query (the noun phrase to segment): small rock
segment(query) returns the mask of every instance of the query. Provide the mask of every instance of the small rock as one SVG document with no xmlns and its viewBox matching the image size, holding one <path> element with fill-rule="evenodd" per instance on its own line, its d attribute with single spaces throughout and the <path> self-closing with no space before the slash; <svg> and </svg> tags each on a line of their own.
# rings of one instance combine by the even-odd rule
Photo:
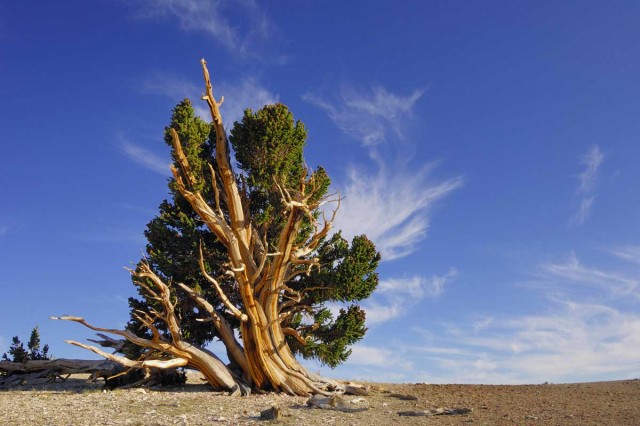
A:
<svg viewBox="0 0 640 426">
<path fill-rule="evenodd" d="M 412 395 L 402 394 L 396 393 L 392 393 L 387 396 L 395 398 L 402 400 L 413 401 L 417 401 L 418 399 L 416 396 Z"/>
<path fill-rule="evenodd" d="M 349 384 L 345 386 L 344 394 L 349 395 L 354 395 L 363 396 L 368 395 L 370 391 L 370 387 L 369 386 L 365 386 Z"/>
<path fill-rule="evenodd" d="M 419 416 L 428 416 L 433 415 L 428 411 L 400 411 L 397 414 L 400 416 L 421 417 Z"/>
<path fill-rule="evenodd" d="M 469 408 L 456 408 L 452 409 L 446 408 L 436 408 L 431 410 L 409 411 L 402 411 L 398 412 L 398 415 L 403 416 L 411 416 L 415 417 L 420 416 L 428 416 L 451 415 L 461 415 L 471 413 L 473 410 Z"/>
<path fill-rule="evenodd" d="M 530 420 L 538 420 L 539 418 L 539 417 L 531 415 L 527 415 L 525 418 L 525 419 Z"/>
<path fill-rule="evenodd" d="M 272 407 L 266 410 L 261 411 L 260 416 L 261 420 L 273 420 L 277 421 L 281 420 L 282 416 L 282 413 L 279 407 L 275 406 Z"/>
<path fill-rule="evenodd" d="M 344 405 L 344 399 L 336 395 L 330 396 L 328 397 L 317 394 L 308 399 L 306 403 L 309 406 L 319 408 L 334 408 L 341 405 Z"/>
<path fill-rule="evenodd" d="M 451 409 L 445 410 L 444 414 L 451 415 L 462 415 L 471 413 L 474 410 L 471 408 L 454 408 L 456 409 Z"/>
<path fill-rule="evenodd" d="M 334 395 L 327 397 L 320 395 L 315 395 L 308 399 L 306 404 L 311 407 L 315 408 L 331 410 L 335 410 L 345 412 L 357 412 L 364 411 L 368 409 L 368 407 L 358 408 L 353 408 L 349 407 L 344 399 L 338 395 Z"/>
</svg>

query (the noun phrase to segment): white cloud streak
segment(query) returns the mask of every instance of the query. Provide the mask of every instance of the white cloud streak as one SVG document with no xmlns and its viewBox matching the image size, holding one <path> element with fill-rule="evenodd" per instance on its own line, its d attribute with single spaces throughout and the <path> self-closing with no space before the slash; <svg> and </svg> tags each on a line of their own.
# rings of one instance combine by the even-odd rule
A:
<svg viewBox="0 0 640 426">
<path fill-rule="evenodd" d="M 514 317 L 484 316 L 465 323 L 444 324 L 441 333 L 434 328 L 416 335 L 424 335 L 424 344 L 412 344 L 394 343 L 393 348 L 368 345 L 356 351 L 360 345 L 353 346 L 355 358 L 348 361 L 349 371 L 355 371 L 371 380 L 407 382 L 513 384 L 552 382 L 557 383 L 621 379 L 628 379 L 640 376 L 640 315 L 635 311 L 625 312 L 607 305 L 549 298 L 549 310 L 544 313 Z M 409 370 L 394 364 L 394 360 L 400 360 L 410 366 Z M 381 370 L 359 370 L 360 365 L 375 367 Z"/>
<path fill-rule="evenodd" d="M 330 101 L 309 92 L 303 98 L 326 112 L 330 120 L 346 134 L 358 140 L 368 152 L 376 167 L 374 171 L 366 170 L 361 167 L 349 167 L 346 182 L 337 185 L 344 199 L 335 227 L 342 229 L 346 239 L 364 233 L 375 242 L 385 261 L 400 258 L 415 251 L 417 244 L 426 237 L 429 226 L 429 215 L 434 204 L 463 184 L 463 179 L 458 177 L 441 182 L 434 182 L 430 177 L 436 166 L 436 162 L 415 168 L 405 160 L 393 160 L 398 154 L 385 155 L 383 159 L 379 152 L 389 137 L 404 139 L 403 128 L 412 117 L 415 104 L 423 96 L 424 90 L 416 90 L 406 97 L 394 94 L 380 86 L 372 88 L 372 93 L 364 93 L 344 87 L 335 101 Z"/>
<path fill-rule="evenodd" d="M 543 273 L 543 283 L 546 282 L 550 288 L 558 288 L 565 284 L 588 286 L 599 288 L 612 297 L 631 297 L 640 298 L 637 292 L 639 285 L 638 279 L 628 277 L 621 274 L 583 265 L 573 252 L 570 257 L 566 262 L 556 263 L 549 263 L 541 265 L 541 269 Z"/>
<path fill-rule="evenodd" d="M 388 363 L 391 357 L 391 351 L 387 349 L 374 347 L 365 345 L 357 345 L 352 348 L 352 353 L 349 359 L 349 364 L 382 366 Z"/>
<path fill-rule="evenodd" d="M 441 276 L 435 275 L 428 277 L 418 276 L 418 275 L 406 278 L 396 278 L 381 281 L 371 300 L 364 303 L 363 307 L 367 316 L 367 324 L 379 324 L 399 317 L 409 312 L 411 308 L 426 298 L 435 299 L 442 295 L 446 285 L 458 275 L 458 271 L 454 268 L 450 268 L 446 274 Z"/>
<path fill-rule="evenodd" d="M 221 95 L 228 93 L 225 97 L 225 101 L 221 108 L 221 111 L 224 117 L 227 128 L 232 127 L 233 123 L 242 119 L 244 112 L 247 108 L 251 108 L 254 112 L 267 105 L 273 104 L 279 102 L 279 95 L 271 92 L 260 84 L 255 78 L 249 77 L 239 82 L 226 85 L 222 85 L 219 91 Z"/>
<path fill-rule="evenodd" d="M 365 304 L 364 309 L 366 313 L 366 321 L 367 325 L 380 324 L 399 317 L 405 312 L 406 307 L 401 302 L 395 301 L 387 302 L 385 305 L 377 302 L 371 301 Z"/>
<path fill-rule="evenodd" d="M 390 295 L 398 295 L 407 296 L 414 300 L 418 300 L 425 297 L 436 298 L 442 294 L 446 283 L 457 276 L 458 272 L 455 268 L 451 268 L 445 275 L 440 276 L 434 275 L 428 278 L 419 276 L 415 276 L 405 279 L 393 279 L 383 280 L 378 286 L 377 291 L 379 294 Z"/>
<path fill-rule="evenodd" d="M 342 229 L 346 239 L 364 233 L 375 242 L 385 261 L 396 259 L 414 252 L 418 243 L 426 237 L 430 223 L 429 216 L 433 205 L 463 185 L 463 179 L 459 177 L 440 182 L 433 183 L 429 178 L 436 164 L 432 163 L 416 170 L 400 167 L 389 168 L 380 163 L 377 171 L 373 173 L 351 167 L 348 178 L 341 191 L 344 196 L 340 213 L 336 221 L 336 227 Z"/>
<path fill-rule="evenodd" d="M 640 264 L 640 246 L 626 245 L 628 246 L 619 246 L 609 249 L 608 251 L 615 256 L 626 261 L 637 264 Z"/>
<path fill-rule="evenodd" d="M 255 1 L 251 0 L 245 0 L 231 3 L 220 0 L 141 0 L 130 3 L 136 8 L 136 17 L 144 19 L 162 19 L 177 22 L 182 30 L 200 32 L 207 34 L 230 51 L 236 53 L 245 53 L 252 48 L 255 42 L 266 39 L 271 33 L 273 29 L 273 25 Z M 228 17 L 229 13 L 226 9 L 230 4 L 235 7 L 237 16 L 235 21 L 231 23 Z"/>
<path fill-rule="evenodd" d="M 279 99 L 278 95 L 271 92 L 259 83 L 255 77 L 248 77 L 236 82 L 218 84 L 214 82 L 214 95 L 219 98 L 224 95 L 225 100 L 221 108 L 221 113 L 225 122 L 225 127 L 230 128 L 234 122 L 242 119 L 245 109 L 250 108 L 255 111 L 266 105 L 277 103 Z M 144 92 L 163 96 L 177 102 L 185 98 L 190 98 L 196 114 L 205 121 L 211 121 L 210 113 L 204 102 L 199 100 L 204 86 L 199 86 L 187 80 L 166 75 L 156 74 L 146 79 L 142 86 Z"/>
<path fill-rule="evenodd" d="M 163 157 L 159 156 L 145 148 L 142 147 L 127 140 L 123 135 L 119 134 L 117 137 L 117 145 L 122 152 L 130 159 L 143 167 L 165 176 L 170 176 L 170 163 Z"/>
<path fill-rule="evenodd" d="M 185 98 L 189 98 L 194 100 L 199 100 L 204 88 L 204 84 L 199 86 L 188 80 L 160 73 L 155 73 L 144 79 L 141 86 L 144 93 L 154 94 L 166 97 L 176 102 Z M 205 105 L 204 100 L 201 104 Z"/>
<path fill-rule="evenodd" d="M 570 219 L 570 224 L 578 226 L 583 224 L 587 221 L 590 216 L 595 197 L 593 196 L 582 198 L 579 207 Z"/>
<path fill-rule="evenodd" d="M 578 190 L 579 193 L 587 193 L 591 191 L 597 178 L 598 169 L 602 164 L 604 160 L 604 156 L 598 146 L 594 146 L 582 157 L 582 164 L 585 164 L 585 169 L 578 176 L 580 184 Z"/>
<path fill-rule="evenodd" d="M 581 164 L 585 166 L 584 170 L 578 175 L 579 184 L 577 193 L 582 195 L 579 206 L 575 213 L 571 217 L 569 223 L 576 226 L 582 225 L 589 219 L 594 204 L 595 198 L 592 194 L 598 174 L 598 170 L 604 161 L 604 155 L 600 150 L 598 146 L 592 146 L 589 150 L 582 158 Z"/>
<path fill-rule="evenodd" d="M 491 322 L 479 332 L 470 326 L 444 340 L 449 344 L 442 347 L 432 344 L 411 349 L 419 360 L 419 353 L 424 354 L 420 363 L 433 365 L 442 372 L 433 374 L 422 373 L 433 381 L 487 383 L 539 383 L 544 381 L 559 382 L 598 380 L 609 377 L 628 378 L 636 377 L 640 372 L 640 315 L 633 312 L 624 312 L 605 305 L 556 300 L 557 309 L 546 315 L 535 315 L 506 319 L 492 318 Z"/>
<path fill-rule="evenodd" d="M 382 346 L 368 344 L 360 349 L 354 362 L 347 361 L 350 374 L 370 380 L 406 382 L 512 384 L 553 382 L 558 383 L 640 378 L 640 312 L 638 308 L 638 278 L 619 272 L 583 264 L 573 252 L 567 261 L 541 264 L 535 277 L 544 282 L 536 288 L 546 302 L 542 311 L 527 314 L 494 312 L 448 323 L 434 322 L 415 327 L 412 342 L 396 342 Z M 403 280 L 391 280 L 381 283 L 380 288 L 374 295 L 380 297 L 386 293 L 404 295 L 408 298 L 427 293 L 418 289 L 418 276 Z M 623 260 L 635 264 L 640 260 L 640 246 L 616 246 L 606 251 Z M 404 369 L 394 364 L 399 358 L 410 366 L 410 374 L 404 374 Z M 387 312 L 403 312 L 400 305 L 387 304 Z M 580 290 L 567 296 L 567 288 Z M 438 289 L 437 280 L 432 280 L 431 288 Z M 593 288 L 600 290 L 598 297 L 594 297 Z"/>
<path fill-rule="evenodd" d="M 337 102 L 330 102 L 314 94 L 310 93 L 303 95 L 303 99 L 324 110 L 337 127 L 354 138 L 359 140 L 366 146 L 374 146 L 384 142 L 389 135 L 389 131 L 399 137 L 403 137 L 402 127 L 408 117 L 411 117 L 413 108 L 418 99 L 424 94 L 425 90 L 416 90 L 408 96 L 401 96 L 391 93 L 382 87 L 377 86 L 372 89 L 373 94 L 363 94 L 349 88 L 343 88 Z"/>
<path fill-rule="evenodd" d="M 405 348 L 409 358 L 417 365 L 431 365 L 430 370 L 419 373 L 432 382 L 514 383 L 566 382 L 631 378 L 640 375 L 640 315 L 635 307 L 638 302 L 638 279 L 584 264 L 572 253 L 568 261 L 540 265 L 538 276 L 541 282 L 538 288 L 548 303 L 545 312 L 528 315 L 505 316 L 495 315 L 479 317 L 464 324 L 444 324 L 442 335 L 431 330 L 425 333 L 425 345 Z M 634 263 L 637 247 L 631 246 L 611 252 Z M 594 299 L 592 291 L 584 292 L 585 288 L 598 289 L 601 293 Z M 566 290 L 579 289 L 571 296 L 566 296 Z M 623 301 L 626 311 L 616 305 Z"/>
</svg>

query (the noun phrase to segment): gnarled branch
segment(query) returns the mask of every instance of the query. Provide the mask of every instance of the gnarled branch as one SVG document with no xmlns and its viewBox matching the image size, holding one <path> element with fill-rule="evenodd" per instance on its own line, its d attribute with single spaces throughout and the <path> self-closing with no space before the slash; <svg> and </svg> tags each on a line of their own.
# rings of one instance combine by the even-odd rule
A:
<svg viewBox="0 0 640 426">
<path fill-rule="evenodd" d="M 247 315 L 243 313 L 231 303 L 219 284 L 215 279 L 208 274 L 205 267 L 202 247 L 202 243 L 200 243 L 199 250 L 199 264 L 201 272 L 205 277 L 214 287 L 219 297 L 226 308 L 231 311 L 233 315 L 241 321 L 245 323 L 248 319 Z M 237 272 L 244 270 L 243 268 Z M 185 286 L 180 286 L 183 288 Z"/>
</svg>

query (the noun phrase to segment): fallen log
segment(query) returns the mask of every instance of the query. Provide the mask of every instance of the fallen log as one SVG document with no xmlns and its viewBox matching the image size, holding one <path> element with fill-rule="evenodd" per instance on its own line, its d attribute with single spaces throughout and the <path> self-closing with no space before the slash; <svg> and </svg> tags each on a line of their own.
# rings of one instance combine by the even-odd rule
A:
<svg viewBox="0 0 640 426">
<path fill-rule="evenodd" d="M 6 361 L 0 361 L 0 372 L 4 372 L 10 374 L 21 374 L 48 371 L 56 375 L 73 374 L 92 374 L 97 373 L 98 376 L 117 374 L 122 371 L 122 367 L 118 364 L 107 360 L 90 360 L 68 359 L 55 359 L 53 360 L 33 360 L 22 363 L 17 363 Z"/>
<path fill-rule="evenodd" d="M 183 385 L 186 381 L 186 376 L 183 371 L 176 369 L 165 370 L 153 368 L 127 368 L 118 363 L 108 360 L 55 359 L 56 360 L 32 360 L 21 363 L 17 363 L 6 361 L 0 361 L 0 388 L 9 388 L 17 386 L 41 384 L 49 382 L 64 381 L 72 374 L 89 374 L 88 381 L 93 382 L 100 378 L 104 379 L 104 384 L 107 389 L 121 388 Z"/>
<path fill-rule="evenodd" d="M 71 374 L 90 374 L 89 380 L 94 381 L 99 378 L 103 378 L 107 382 L 108 378 L 123 373 L 124 369 L 121 365 L 107 360 L 54 359 L 56 360 L 32 360 L 20 363 L 5 361 L 0 361 L 0 388 L 7 388 L 19 385 L 30 385 L 49 382 L 54 382 L 58 380 L 65 381 Z"/>
</svg>

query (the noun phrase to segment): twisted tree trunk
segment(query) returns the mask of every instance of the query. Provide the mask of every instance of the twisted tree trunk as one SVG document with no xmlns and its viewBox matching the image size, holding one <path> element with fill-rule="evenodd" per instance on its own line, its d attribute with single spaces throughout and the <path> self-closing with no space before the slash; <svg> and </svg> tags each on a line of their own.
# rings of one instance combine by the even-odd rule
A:
<svg viewBox="0 0 640 426">
<path fill-rule="evenodd" d="M 247 393 L 249 388 L 280 391 L 296 395 L 325 394 L 336 389 L 336 383 L 309 373 L 294 357 L 285 339 L 288 334 L 304 344 L 304 339 L 293 329 L 282 327 L 282 321 L 293 313 L 296 302 L 300 302 L 303 294 L 286 286 L 286 282 L 318 265 L 318 259 L 308 257 L 331 229 L 336 210 L 331 218 L 319 222 L 313 213 L 323 202 L 332 201 L 313 196 L 320 190 L 313 177 L 306 169 L 296 188 L 288 188 L 276 180 L 287 215 L 286 225 L 279 235 L 276 251 L 269 252 L 266 235 L 259 235 L 259 231 L 253 228 L 245 192 L 240 190 L 229 161 L 228 142 L 219 108 L 224 99 L 215 100 L 206 61 L 202 60 L 206 91 L 203 98 L 209 106 L 216 137 L 215 166 L 209 165 L 215 200 L 214 205 L 209 204 L 198 189 L 196 183 L 203 180 L 193 173 L 176 130 L 170 129 L 177 166 L 172 165 L 171 169 L 180 194 L 187 200 L 208 228 L 226 248 L 229 260 L 226 274 L 234 278 L 243 308 L 233 305 L 216 280 L 207 273 L 200 248 L 200 270 L 216 290 L 225 307 L 240 323 L 241 344 L 236 338 L 228 322 L 203 298 L 194 290 L 178 282 L 178 287 L 195 300 L 204 311 L 208 312 L 209 318 L 227 349 L 232 362 L 242 373 L 236 374 L 213 354 L 184 342 L 181 336 L 179 321 L 174 312 L 171 299 L 172 283 L 166 283 L 144 262 L 132 273 L 147 296 L 161 303 L 162 311 L 139 312 L 137 317 L 152 333 L 152 339 L 144 339 L 127 330 L 108 329 L 92 326 L 79 317 L 63 317 L 58 319 L 75 321 L 95 330 L 119 335 L 139 346 L 153 349 L 166 355 L 167 359 L 141 360 L 135 361 L 104 352 L 98 348 L 73 341 L 69 343 L 85 348 L 128 367 L 145 367 L 168 368 L 187 365 L 201 371 L 214 388 L 227 390 L 232 393 Z M 308 221 L 316 230 L 304 242 L 296 241 L 303 221 Z M 166 323 L 171 339 L 163 338 L 153 324 L 159 319 Z M 226 201 L 226 213 L 221 209 L 220 197 Z"/>
</svg>

